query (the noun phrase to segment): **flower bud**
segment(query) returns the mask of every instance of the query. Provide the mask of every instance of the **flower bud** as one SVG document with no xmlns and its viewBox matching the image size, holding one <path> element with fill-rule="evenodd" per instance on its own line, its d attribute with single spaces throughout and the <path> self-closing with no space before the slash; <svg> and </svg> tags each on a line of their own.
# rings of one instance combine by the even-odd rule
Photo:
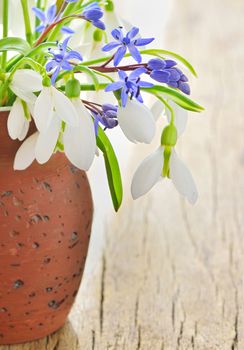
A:
<svg viewBox="0 0 244 350">
<path fill-rule="evenodd" d="M 72 78 L 74 79 L 70 79 L 66 84 L 65 89 L 66 96 L 69 98 L 79 98 L 80 96 L 80 82 L 76 79 Z"/>
<path fill-rule="evenodd" d="M 101 42 L 103 38 L 103 31 L 99 29 L 96 29 L 93 34 L 93 40 L 96 42 Z"/>
<path fill-rule="evenodd" d="M 105 10 L 108 12 L 113 12 L 114 10 L 114 5 L 112 0 L 107 0 L 107 4 L 105 6 Z"/>
<path fill-rule="evenodd" d="M 45 87 L 50 87 L 51 85 L 51 79 L 47 76 L 45 76 L 42 81 L 42 85 Z"/>
<path fill-rule="evenodd" d="M 175 126 L 171 124 L 164 128 L 161 138 L 161 145 L 163 146 L 167 146 L 174 147 L 176 145 L 177 139 L 177 130 Z"/>
</svg>

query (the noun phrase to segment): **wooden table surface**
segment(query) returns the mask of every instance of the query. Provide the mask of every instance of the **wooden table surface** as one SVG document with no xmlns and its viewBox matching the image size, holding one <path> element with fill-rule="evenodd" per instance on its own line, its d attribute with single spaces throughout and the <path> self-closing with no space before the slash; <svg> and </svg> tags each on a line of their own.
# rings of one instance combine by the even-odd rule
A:
<svg viewBox="0 0 244 350">
<path fill-rule="evenodd" d="M 105 250 L 96 273 L 83 284 L 69 323 L 58 333 L 40 341 L 20 346 L 0 347 L 1 350 L 75 349 L 90 350 L 120 349 L 133 350 L 219 349 L 224 350 L 244 349 L 244 290 L 243 286 L 244 264 L 244 112 L 243 104 L 244 98 L 244 0 L 176 0 L 168 28 L 166 47 L 189 57 L 199 73 L 199 79 L 192 83 L 194 95 L 207 109 L 201 116 L 191 114 L 188 130 L 182 138 L 179 152 L 189 165 L 198 183 L 200 198 L 196 206 L 192 207 L 180 198 L 169 183 L 158 185 L 148 196 L 133 203 L 129 199 L 107 230 Z M 135 158 L 145 156 L 138 153 Z"/>
</svg>

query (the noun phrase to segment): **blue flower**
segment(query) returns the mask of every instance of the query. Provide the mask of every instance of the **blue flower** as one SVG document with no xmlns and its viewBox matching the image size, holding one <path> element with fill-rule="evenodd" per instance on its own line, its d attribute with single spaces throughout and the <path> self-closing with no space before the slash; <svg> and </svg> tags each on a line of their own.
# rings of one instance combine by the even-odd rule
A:
<svg viewBox="0 0 244 350">
<path fill-rule="evenodd" d="M 36 29 L 37 32 L 41 32 L 49 25 L 53 23 L 56 17 L 57 8 L 55 4 L 48 8 L 46 12 L 43 11 L 36 7 L 32 7 L 32 9 L 36 16 L 41 22 L 41 23 Z"/>
<path fill-rule="evenodd" d="M 76 59 L 82 61 L 83 59 L 81 55 L 76 51 L 72 50 L 71 51 L 67 51 L 67 47 L 70 37 L 67 37 L 63 42 L 62 44 L 58 44 L 58 46 L 57 50 L 53 50 L 49 49 L 49 53 L 53 55 L 53 57 L 46 65 L 46 69 L 48 73 L 54 69 L 51 79 L 53 86 L 59 73 L 62 69 L 65 70 L 72 70 L 73 68 L 69 61 L 71 59 Z"/>
<path fill-rule="evenodd" d="M 123 32 L 121 27 L 114 29 L 111 33 L 114 38 L 117 41 L 114 41 L 104 46 L 102 50 L 106 52 L 110 51 L 116 48 L 118 48 L 114 56 L 114 65 L 117 66 L 121 61 L 125 55 L 128 49 L 132 57 L 139 63 L 141 63 L 142 59 L 141 55 L 137 47 L 144 46 L 149 44 L 155 39 L 153 38 L 135 38 L 138 34 L 139 33 L 139 29 L 135 27 L 134 27 L 124 36 Z"/>
<path fill-rule="evenodd" d="M 141 95 L 140 90 L 141 87 L 146 88 L 152 87 L 154 85 L 153 84 L 145 81 L 141 81 L 141 80 L 140 76 L 148 71 L 144 68 L 136 68 L 128 77 L 127 74 L 123 71 L 119 70 L 118 72 L 120 79 L 120 81 L 109 84 L 105 89 L 105 92 L 121 90 L 121 94 L 122 106 L 125 107 L 128 99 L 128 95 L 132 99 L 135 97 L 139 102 L 143 103 L 143 100 Z"/>
<path fill-rule="evenodd" d="M 98 129 L 99 123 L 103 125 L 105 130 L 107 129 L 111 129 L 117 126 L 118 125 L 117 114 L 118 110 L 118 106 L 117 106 L 110 104 L 103 104 L 102 107 L 102 111 L 100 112 L 94 110 L 92 113 L 94 117 L 94 123 L 96 136 L 98 133 Z"/>
<path fill-rule="evenodd" d="M 171 60 L 164 60 L 157 58 L 153 59 L 151 59 L 148 63 L 147 67 L 149 70 L 150 77 L 155 80 L 162 83 L 165 83 L 171 87 L 180 89 L 182 92 L 188 95 L 190 94 L 190 87 L 188 83 L 188 79 L 186 76 L 179 68 L 175 67 L 177 64 L 175 61 Z"/>
<path fill-rule="evenodd" d="M 103 22 L 100 20 L 103 16 L 103 12 L 97 2 L 95 2 L 85 7 L 82 13 L 82 15 L 86 20 L 90 22 L 96 27 L 102 30 L 105 30 L 105 26 Z"/>
</svg>

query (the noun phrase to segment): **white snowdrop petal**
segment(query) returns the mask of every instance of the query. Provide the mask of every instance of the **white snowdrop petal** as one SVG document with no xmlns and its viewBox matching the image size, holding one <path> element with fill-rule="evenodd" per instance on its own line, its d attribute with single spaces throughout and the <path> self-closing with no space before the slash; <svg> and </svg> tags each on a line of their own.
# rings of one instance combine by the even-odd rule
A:
<svg viewBox="0 0 244 350">
<path fill-rule="evenodd" d="M 53 97 L 54 101 L 54 105 L 56 112 L 60 119 L 64 121 L 71 126 L 76 126 L 78 125 L 78 121 L 79 119 L 75 108 L 69 98 L 67 98 L 64 94 L 53 87 L 52 88 Z"/>
<path fill-rule="evenodd" d="M 14 164 L 14 170 L 23 170 L 30 166 L 34 160 L 35 158 L 35 148 L 36 142 L 39 134 L 40 133 L 36 132 L 26 139 L 22 144 L 18 150 L 15 157 Z"/>
<path fill-rule="evenodd" d="M 27 103 L 34 104 L 37 98 L 35 94 L 32 92 L 24 90 L 17 86 L 10 84 L 10 87 L 14 94 Z"/>
<path fill-rule="evenodd" d="M 161 115 L 165 112 L 165 107 L 163 103 L 159 100 L 158 100 L 152 105 L 151 110 L 151 111 L 154 117 L 155 121 L 157 121 Z"/>
<path fill-rule="evenodd" d="M 161 177 L 164 161 L 163 151 L 163 147 L 160 147 L 159 149 L 145 159 L 140 165 L 134 174 L 131 187 L 131 191 L 133 199 L 136 199 L 143 195 L 152 189 L 153 186 L 158 182 Z"/>
<path fill-rule="evenodd" d="M 185 165 L 179 158 L 176 153 L 175 150 L 172 151 L 170 162 L 170 177 L 179 193 L 188 199 L 188 200 L 191 204 L 195 204 L 197 200 L 198 196 L 198 192 L 193 178 L 189 170 Z"/>
<path fill-rule="evenodd" d="M 29 69 L 20 69 L 15 72 L 12 81 L 12 85 L 15 86 L 20 89 L 27 92 L 36 92 L 42 90 L 42 77 L 40 74 L 33 70 Z"/>
<path fill-rule="evenodd" d="M 29 121 L 25 119 L 25 121 L 23 125 L 22 129 L 18 137 L 19 141 L 23 141 L 27 135 L 29 130 L 30 123 Z"/>
<path fill-rule="evenodd" d="M 51 157 L 54 151 L 58 138 L 61 128 L 61 120 L 54 114 L 53 118 L 48 129 L 44 132 L 40 132 L 39 136 L 36 143 L 35 152 L 35 157 L 37 161 L 41 164 L 43 164 L 47 162 Z"/>
<path fill-rule="evenodd" d="M 156 129 L 155 122 L 154 118 L 150 110 L 143 104 L 129 99 L 125 108 L 119 107 L 118 112 L 118 118 L 119 124 L 126 137 L 131 141 L 134 142 L 150 143 L 154 137 Z"/>
<path fill-rule="evenodd" d="M 37 99 L 34 108 L 34 113 L 33 117 L 38 130 L 41 132 L 45 132 L 48 128 L 50 124 L 53 117 L 54 112 L 53 111 L 53 99 L 52 92 L 51 88 L 48 87 L 44 87 Z"/>
<path fill-rule="evenodd" d="M 184 132 L 186 128 L 188 119 L 188 111 L 182 108 L 172 101 L 170 101 L 170 104 L 174 110 L 175 116 L 175 125 L 177 129 L 178 135 L 179 136 L 181 136 Z M 166 107 L 166 113 L 168 121 L 170 122 L 171 118 L 171 114 L 169 110 Z"/>
<path fill-rule="evenodd" d="M 82 103 L 78 100 L 74 100 L 74 105 L 77 112 L 79 116 L 79 121 L 78 126 L 74 127 L 67 125 L 66 126 L 63 137 L 64 149 L 66 155 L 70 162 L 78 168 L 87 171 L 90 167 L 94 159 L 96 151 L 96 140 L 93 121 L 92 121 L 91 117 Z"/>
<path fill-rule="evenodd" d="M 22 130 L 25 123 L 26 118 L 25 117 L 23 107 L 20 100 L 17 98 L 13 105 L 9 114 L 8 120 L 7 123 L 7 127 L 9 135 L 14 140 L 18 138 Z"/>
</svg>

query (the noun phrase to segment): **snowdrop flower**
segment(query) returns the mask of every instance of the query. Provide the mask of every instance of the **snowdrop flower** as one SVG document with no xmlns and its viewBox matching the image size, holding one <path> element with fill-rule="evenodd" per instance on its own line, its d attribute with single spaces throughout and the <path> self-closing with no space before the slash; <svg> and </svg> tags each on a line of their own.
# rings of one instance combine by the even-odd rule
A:
<svg viewBox="0 0 244 350">
<path fill-rule="evenodd" d="M 42 77 L 40 74 L 33 70 L 29 69 L 20 69 L 15 72 L 9 87 L 14 93 L 14 94 L 27 103 L 33 104 L 36 100 L 36 97 L 34 93 L 40 91 L 42 88 Z"/>
<path fill-rule="evenodd" d="M 9 114 L 8 120 L 7 123 L 7 127 L 9 135 L 13 140 L 19 139 L 21 142 L 25 138 L 28 132 L 29 128 L 29 123 L 30 121 L 25 114 L 24 108 L 22 103 L 20 99 L 18 98 L 17 98 L 13 105 Z"/>
<path fill-rule="evenodd" d="M 117 116 L 119 125 L 127 138 L 132 142 L 136 142 L 149 143 L 151 142 L 155 134 L 156 129 L 155 122 L 154 118 L 149 108 L 148 109 L 145 105 L 134 100 L 128 100 L 127 104 L 125 108 L 121 107 L 118 108 L 118 112 Z"/>
<path fill-rule="evenodd" d="M 75 108 L 71 102 L 68 97 L 67 97 L 61 92 L 52 86 L 43 86 L 40 94 L 36 100 L 34 108 L 34 114 L 33 116 L 37 127 L 40 132 L 45 132 L 49 127 L 51 123 L 55 113 L 56 113 L 61 120 L 68 124 L 73 126 L 77 126 L 79 118 Z"/>
<path fill-rule="evenodd" d="M 177 190 L 182 196 L 186 197 L 189 202 L 194 205 L 198 197 L 197 189 L 193 178 L 189 170 L 186 166 L 180 159 L 177 154 L 174 147 L 177 137 L 175 134 L 175 139 L 170 146 L 160 146 L 153 154 L 149 156 L 140 164 L 133 177 L 131 188 L 132 195 L 135 200 L 150 191 L 155 184 L 162 178 L 169 177 Z M 179 134 L 182 132 L 184 123 L 174 120 L 177 122 L 176 127 Z M 170 133 L 172 133 L 171 129 Z"/>
<path fill-rule="evenodd" d="M 79 118 L 78 125 L 76 126 L 67 123 L 64 130 L 63 137 L 64 151 L 67 157 L 73 165 L 82 170 L 88 171 L 94 159 L 96 151 L 96 139 L 94 125 L 91 116 L 79 98 L 72 98 L 72 103 L 74 107 Z"/>
</svg>

